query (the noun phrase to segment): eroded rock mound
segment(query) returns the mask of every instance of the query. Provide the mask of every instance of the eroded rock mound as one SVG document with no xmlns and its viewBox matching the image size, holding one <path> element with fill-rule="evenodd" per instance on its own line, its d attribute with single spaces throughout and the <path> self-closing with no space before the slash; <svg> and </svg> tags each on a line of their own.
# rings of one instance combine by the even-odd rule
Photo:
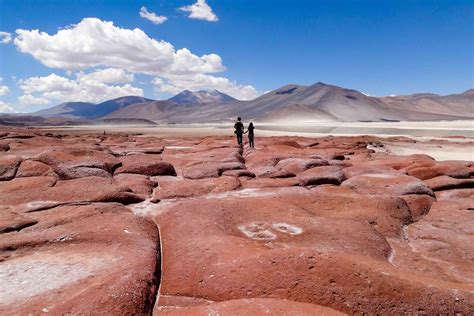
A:
<svg viewBox="0 0 474 316">
<path fill-rule="evenodd" d="M 474 167 L 471 161 L 437 161 L 427 155 L 394 156 L 383 143 L 392 141 L 414 146 L 414 141 L 404 137 L 380 138 L 370 136 L 305 138 L 301 137 L 259 137 L 256 149 L 240 148 L 232 137 L 189 137 L 136 135 L 123 133 L 103 134 L 45 132 L 33 129 L 0 129 L 0 314 L 138 314 L 205 315 L 212 313 L 327 315 L 350 314 L 469 314 L 474 308 L 472 217 L 474 190 L 472 186 Z"/>
</svg>

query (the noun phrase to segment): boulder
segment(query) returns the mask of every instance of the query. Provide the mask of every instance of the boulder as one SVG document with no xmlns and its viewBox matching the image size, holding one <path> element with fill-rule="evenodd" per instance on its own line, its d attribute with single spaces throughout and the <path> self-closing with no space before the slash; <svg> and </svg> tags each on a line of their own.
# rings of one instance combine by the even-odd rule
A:
<svg viewBox="0 0 474 316">
<path fill-rule="evenodd" d="M 43 163 L 51 167 L 61 179 L 73 179 L 92 176 L 103 177 L 110 177 L 116 168 L 120 165 L 120 161 L 115 157 L 107 153 L 96 150 L 69 148 L 65 148 L 60 150 L 56 149 L 46 151 L 39 155 L 35 160 Z"/>
<path fill-rule="evenodd" d="M 440 176 L 449 176 L 455 178 L 468 178 L 472 175 L 474 175 L 474 173 L 469 167 L 471 162 L 453 161 L 441 161 L 443 162 L 438 162 L 432 165 L 406 168 L 408 175 L 416 177 L 423 180 L 434 178 Z"/>
<path fill-rule="evenodd" d="M 437 191 L 456 189 L 474 188 L 474 179 L 458 179 L 447 176 L 441 176 L 430 179 L 424 181 L 432 190 Z"/>
<path fill-rule="evenodd" d="M 377 174 L 368 174 L 355 176 L 345 181 L 342 185 L 362 194 L 389 195 L 399 196 L 413 194 L 424 194 L 434 196 L 433 191 L 424 183 L 420 180 L 414 177 L 403 175 L 399 175 L 388 173 L 381 173 Z"/>
<path fill-rule="evenodd" d="M 282 169 L 275 167 L 269 166 L 265 166 L 267 167 L 257 167 L 250 169 L 257 177 L 262 178 L 289 178 L 294 177 L 297 175 L 295 173 Z"/>
<path fill-rule="evenodd" d="M 97 313 L 112 314 L 150 314 L 153 308 L 158 282 L 156 274 L 159 269 L 159 251 L 157 229 L 153 222 L 133 215 L 124 207 L 117 204 L 94 204 L 87 206 L 66 206 L 30 214 L 36 224 L 27 226 L 18 232 L 1 235 L 0 244 L 0 274 L 2 278 L 0 285 L 0 314 L 31 315 L 50 313 L 56 315 L 73 314 L 88 315 Z M 13 217 L 12 226 L 17 221 Z"/>
<path fill-rule="evenodd" d="M 172 164 L 161 160 L 161 156 L 154 155 L 138 154 L 136 155 L 131 155 L 123 157 L 119 157 L 122 164 L 123 165 L 116 170 L 115 174 L 128 173 L 140 174 L 148 176 L 170 175 L 173 176 L 177 174 Z"/>
<path fill-rule="evenodd" d="M 183 176 L 188 179 L 196 179 L 213 178 L 221 176 L 225 171 L 232 170 L 236 170 L 245 169 L 245 165 L 239 162 L 206 162 L 202 163 L 194 164 L 187 167 L 183 171 Z"/>
<path fill-rule="evenodd" d="M 122 173 L 114 175 L 113 179 L 116 184 L 122 187 L 131 189 L 133 193 L 145 196 L 149 195 L 153 193 L 153 189 L 159 184 L 155 181 L 151 180 L 149 176 L 137 174 Z"/>
<path fill-rule="evenodd" d="M 244 177 L 255 178 L 256 176 L 254 173 L 248 170 L 244 170 L 240 169 L 242 170 L 228 170 L 223 172 L 222 175 L 227 176 L 240 177 Z"/>
<path fill-rule="evenodd" d="M 189 179 L 172 179 L 164 177 L 160 177 L 159 186 L 156 190 L 154 196 L 154 200 L 158 199 L 161 200 L 166 199 L 181 198 L 194 197 L 203 195 L 214 194 L 235 190 L 240 187 L 240 182 L 236 177 L 223 176 L 218 178 L 211 178 L 195 180 Z"/>
<path fill-rule="evenodd" d="M 52 168 L 45 164 L 41 162 L 32 160 L 26 160 L 21 163 L 21 164 L 18 169 L 16 176 L 17 178 L 20 177 L 34 177 L 46 175 L 54 176 L 55 174 Z"/>
<path fill-rule="evenodd" d="M 314 167 L 325 166 L 329 165 L 328 161 L 321 159 L 294 158 L 288 158 L 279 161 L 276 165 L 277 168 L 281 169 L 294 174 L 297 174 L 306 170 Z"/>
<path fill-rule="evenodd" d="M 473 295 L 469 290 L 458 287 L 456 293 L 449 287 L 413 273 L 408 273 L 390 263 L 392 250 L 384 237 L 373 229 L 373 224 L 354 217 L 366 208 L 363 194 L 358 200 L 344 201 L 340 197 L 326 195 L 326 200 L 322 202 L 323 192 L 317 196 L 303 188 L 274 188 L 254 191 L 250 194 L 230 195 L 226 197 L 204 198 L 177 202 L 160 209 L 155 218 L 161 229 L 163 260 L 163 270 L 160 295 L 168 296 L 195 297 L 208 301 L 223 301 L 254 298 L 278 298 L 325 306 L 348 313 L 364 312 L 378 314 L 408 313 L 422 310 L 428 313 L 460 311 L 466 312 L 474 307 Z M 381 217 L 385 213 L 380 207 L 381 201 L 401 201 L 400 207 L 405 204 L 400 198 L 373 196 L 371 208 Z M 338 217 L 340 207 L 346 209 L 345 218 Z M 388 210 L 397 208 L 386 204 Z M 439 305 L 440 300 L 446 303 Z"/>
<path fill-rule="evenodd" d="M 7 154 L 8 155 L 1 155 L 0 158 L 0 181 L 6 181 L 14 178 L 18 168 L 21 162 L 20 158 L 16 156 Z"/>
<path fill-rule="evenodd" d="M 336 166 L 328 166 L 324 167 L 318 167 L 312 168 L 303 172 L 298 175 L 298 179 L 300 183 L 300 185 L 305 186 L 317 185 L 328 184 L 338 185 L 342 183 L 345 179 L 344 173 L 342 172 L 340 167 Z"/>
<path fill-rule="evenodd" d="M 20 212 L 31 212 L 49 208 L 64 204 L 71 204 L 97 202 L 118 202 L 124 204 L 129 204 L 143 201 L 144 197 L 138 195 L 131 192 L 131 189 L 122 187 L 112 182 L 114 180 L 100 177 L 89 177 L 77 179 L 56 181 L 58 180 L 54 177 L 41 176 L 43 177 L 35 177 L 17 178 L 7 182 L 0 183 L 0 205 L 12 206 Z"/>
</svg>

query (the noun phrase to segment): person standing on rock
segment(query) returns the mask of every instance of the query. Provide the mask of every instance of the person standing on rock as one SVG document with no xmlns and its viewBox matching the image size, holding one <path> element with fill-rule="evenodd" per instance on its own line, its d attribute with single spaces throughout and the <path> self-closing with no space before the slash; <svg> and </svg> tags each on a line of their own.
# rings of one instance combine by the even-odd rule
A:
<svg viewBox="0 0 474 316">
<path fill-rule="evenodd" d="M 250 122 L 247 131 L 245 133 L 249 132 L 248 133 L 248 138 L 249 146 L 250 148 L 254 148 L 254 129 L 253 122 Z"/>
<path fill-rule="evenodd" d="M 234 129 L 235 129 L 234 133 L 236 134 L 237 138 L 238 146 L 239 144 L 242 148 L 243 142 L 242 140 L 244 131 L 244 126 L 242 122 L 241 121 L 241 117 L 239 117 L 238 116 L 237 121 L 234 125 Z"/>
</svg>

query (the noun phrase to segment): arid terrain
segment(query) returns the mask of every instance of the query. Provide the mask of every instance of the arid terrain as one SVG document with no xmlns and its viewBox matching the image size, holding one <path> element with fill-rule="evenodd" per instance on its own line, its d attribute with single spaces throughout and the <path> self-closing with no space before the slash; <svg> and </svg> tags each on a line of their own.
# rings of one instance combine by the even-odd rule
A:
<svg viewBox="0 0 474 316">
<path fill-rule="evenodd" d="M 256 149 L 238 147 L 229 132 L 218 128 L 200 129 L 134 129 L 70 128 L 39 129 L 0 128 L 0 314 L 30 315 L 49 314 L 95 314 L 215 315 L 258 314 L 298 315 L 383 314 L 471 314 L 474 308 L 474 140 L 465 137 L 453 138 L 451 134 L 412 138 L 400 136 L 332 136 L 328 135 L 282 136 L 284 132 L 266 131 L 256 135 Z"/>
</svg>

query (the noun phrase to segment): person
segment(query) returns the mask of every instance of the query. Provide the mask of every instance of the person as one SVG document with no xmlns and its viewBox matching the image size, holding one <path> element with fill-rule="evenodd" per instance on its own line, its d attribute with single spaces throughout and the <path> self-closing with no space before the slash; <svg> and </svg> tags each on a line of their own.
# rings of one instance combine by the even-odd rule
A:
<svg viewBox="0 0 474 316">
<path fill-rule="evenodd" d="M 235 129 L 234 133 L 236 134 L 237 138 L 238 146 L 239 144 L 242 148 L 243 143 L 242 141 L 244 130 L 244 126 L 242 122 L 241 121 L 241 117 L 239 117 L 238 116 L 237 121 L 234 125 L 234 129 Z"/>
<path fill-rule="evenodd" d="M 254 129 L 253 122 L 250 122 L 247 131 L 245 133 L 249 132 L 248 133 L 248 138 L 249 146 L 250 148 L 254 148 Z"/>
</svg>

